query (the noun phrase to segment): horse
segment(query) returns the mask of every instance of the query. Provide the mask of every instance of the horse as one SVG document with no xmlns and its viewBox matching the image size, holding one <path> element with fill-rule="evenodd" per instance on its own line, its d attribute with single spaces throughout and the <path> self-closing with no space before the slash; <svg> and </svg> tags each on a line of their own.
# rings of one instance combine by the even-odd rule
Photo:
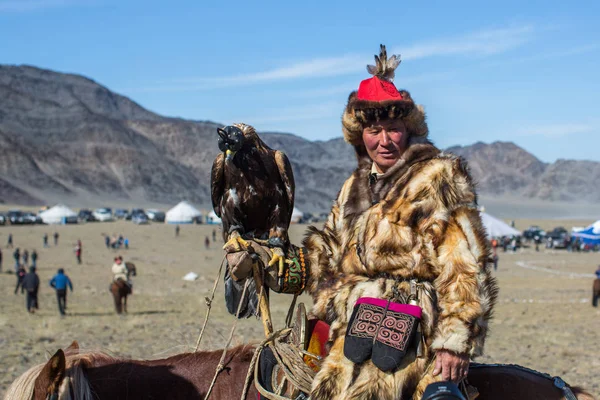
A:
<svg viewBox="0 0 600 400">
<path fill-rule="evenodd" d="M 8 390 L 5 400 L 21 399 L 34 400 L 70 400 L 137 399 L 158 398 L 203 400 L 206 395 L 223 350 L 179 354 L 165 359 L 147 361 L 116 358 L 100 352 L 79 353 L 78 343 L 74 342 L 64 352 L 60 348 L 47 363 L 34 366 L 14 381 Z M 476 387 L 479 392 L 478 400 L 558 400 L 569 399 L 555 384 L 556 378 L 517 365 L 472 364 L 467 378 L 470 385 Z M 247 388 L 247 393 L 244 400 L 257 399 L 258 393 L 252 381 L 246 382 L 246 377 L 256 348 L 250 344 L 229 349 L 210 395 L 211 400 L 239 400 Z M 594 400 L 593 396 L 581 389 L 565 384 L 578 400 Z"/>
<path fill-rule="evenodd" d="M 119 279 L 119 280 L 112 282 L 110 286 L 110 292 L 112 293 L 114 300 L 116 312 L 120 315 L 122 312 L 127 313 L 127 296 L 132 293 L 131 288 L 127 283 Z M 135 265 L 131 262 L 126 262 L 125 264 L 128 271 L 127 276 L 127 281 L 131 275 L 136 276 L 137 274 Z"/>
<path fill-rule="evenodd" d="M 593 285 L 593 290 L 592 303 L 593 307 L 597 307 L 598 305 L 598 301 L 600 298 L 600 278 L 594 280 Z"/>
</svg>

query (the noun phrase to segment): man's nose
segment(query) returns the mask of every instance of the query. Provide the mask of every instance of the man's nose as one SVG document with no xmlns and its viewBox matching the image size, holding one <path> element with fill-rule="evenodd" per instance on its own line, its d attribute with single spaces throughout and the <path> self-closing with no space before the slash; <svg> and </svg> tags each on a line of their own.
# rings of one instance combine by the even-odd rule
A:
<svg viewBox="0 0 600 400">
<path fill-rule="evenodd" d="M 380 143 L 382 146 L 386 146 L 389 145 L 390 141 L 389 135 L 387 131 L 384 128 L 381 132 L 381 136 Z"/>
</svg>

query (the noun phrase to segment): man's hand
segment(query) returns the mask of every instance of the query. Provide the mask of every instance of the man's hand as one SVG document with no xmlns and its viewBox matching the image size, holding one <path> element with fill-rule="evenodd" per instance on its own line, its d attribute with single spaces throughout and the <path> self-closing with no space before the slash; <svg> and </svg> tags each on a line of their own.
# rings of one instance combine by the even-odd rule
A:
<svg viewBox="0 0 600 400">
<path fill-rule="evenodd" d="M 262 262 L 264 266 L 267 266 L 269 261 L 271 258 L 271 250 L 260 245 L 252 240 L 248 240 L 249 247 L 249 251 L 244 251 L 230 252 L 226 254 L 227 261 L 231 275 L 234 280 L 239 281 L 251 276 L 252 275 L 253 257 L 253 252 L 255 257 L 258 256 Z"/>
<path fill-rule="evenodd" d="M 468 354 L 458 354 L 451 351 L 442 349 L 436 352 L 436 362 L 433 374 L 435 376 L 441 373 L 443 380 L 451 380 L 456 383 L 467 377 L 469 365 L 469 358 Z"/>
</svg>

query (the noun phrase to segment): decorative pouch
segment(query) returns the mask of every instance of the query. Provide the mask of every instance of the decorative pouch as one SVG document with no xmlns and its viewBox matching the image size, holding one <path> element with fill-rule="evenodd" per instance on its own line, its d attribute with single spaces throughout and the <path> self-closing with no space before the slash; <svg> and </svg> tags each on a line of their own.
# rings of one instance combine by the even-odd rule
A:
<svg viewBox="0 0 600 400">
<path fill-rule="evenodd" d="M 385 315 L 387 301 L 381 299 L 364 297 L 358 299 L 354 307 L 348 326 L 345 338 L 344 347 L 344 356 L 355 363 L 361 363 L 367 360 L 371 357 L 375 336 L 379 325 L 382 321 Z"/>
<path fill-rule="evenodd" d="M 385 372 L 394 370 L 400 367 L 403 357 L 414 343 L 414 337 L 421 319 L 422 311 L 421 307 L 414 305 L 389 302 L 386 311 L 385 316 L 377 331 L 374 341 L 371 360 L 376 367 Z"/>
</svg>

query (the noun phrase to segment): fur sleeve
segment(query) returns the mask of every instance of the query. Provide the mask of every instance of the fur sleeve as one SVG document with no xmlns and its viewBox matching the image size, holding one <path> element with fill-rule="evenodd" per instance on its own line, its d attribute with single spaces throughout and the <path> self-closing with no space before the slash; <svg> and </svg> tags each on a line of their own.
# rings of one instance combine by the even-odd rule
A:
<svg viewBox="0 0 600 400">
<path fill-rule="evenodd" d="M 434 350 L 445 349 L 459 353 L 468 353 L 473 357 L 482 353 L 485 338 L 498 290 L 495 279 L 491 276 L 488 265 L 489 249 L 484 229 L 478 211 L 472 207 L 460 206 L 452 212 L 438 249 L 438 260 L 441 270 L 434 283 L 439 297 L 439 306 L 440 312 L 436 330 L 431 347 Z"/>
<path fill-rule="evenodd" d="M 312 296 L 314 304 L 312 310 L 312 314 L 321 320 L 325 320 L 328 301 L 340 285 L 341 277 L 337 268 L 340 252 L 343 224 L 342 220 L 343 208 L 351 182 L 353 178 L 349 178 L 343 186 L 333 206 L 326 222 L 321 230 L 313 226 L 308 228 L 308 232 L 303 242 L 308 254 L 309 275 L 307 289 Z"/>
</svg>

